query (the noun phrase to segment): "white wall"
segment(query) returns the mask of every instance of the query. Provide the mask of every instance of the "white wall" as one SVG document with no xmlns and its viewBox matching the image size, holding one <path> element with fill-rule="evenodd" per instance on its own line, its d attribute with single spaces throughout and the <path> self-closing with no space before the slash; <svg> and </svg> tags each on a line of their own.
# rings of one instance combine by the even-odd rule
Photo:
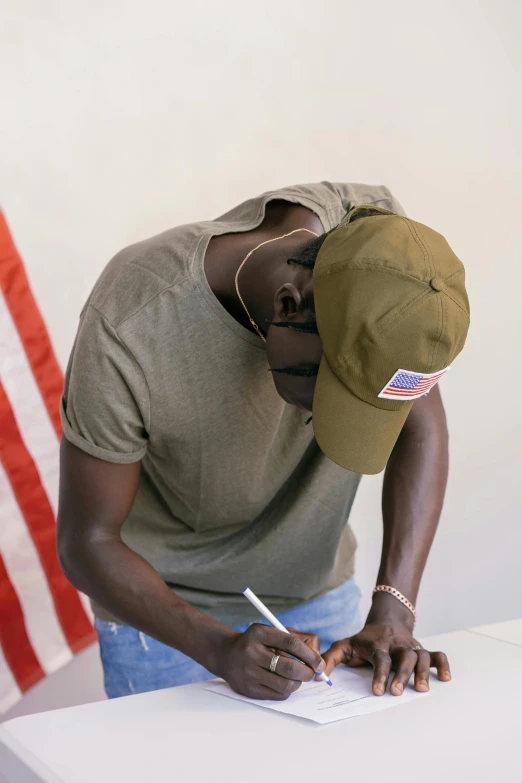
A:
<svg viewBox="0 0 522 783">
<path fill-rule="evenodd" d="M 473 322 L 466 349 L 443 386 L 451 432 L 451 477 L 443 517 L 421 592 L 419 633 L 438 632 L 522 615 L 522 592 L 518 578 L 522 543 L 520 387 L 522 383 L 519 335 L 522 274 L 519 245 L 522 170 L 521 73 L 520 37 L 522 6 L 515 0 L 384 1 L 316 0 L 201 1 L 142 0 L 13 0 L 2 5 L 0 32 L 2 114 L 0 148 L 1 198 L 62 365 L 67 361 L 81 304 L 110 255 L 126 244 L 179 223 L 215 216 L 246 197 L 286 184 L 324 179 L 383 183 L 392 188 L 411 216 L 443 232 L 467 266 Z M 352 517 L 360 541 L 359 580 L 367 592 L 374 580 L 380 536 L 379 478 L 365 479 Z"/>
</svg>

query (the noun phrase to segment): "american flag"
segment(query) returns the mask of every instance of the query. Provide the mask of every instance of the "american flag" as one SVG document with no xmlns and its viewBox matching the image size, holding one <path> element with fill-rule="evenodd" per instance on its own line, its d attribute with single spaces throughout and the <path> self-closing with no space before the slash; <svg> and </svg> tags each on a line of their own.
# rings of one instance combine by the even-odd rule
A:
<svg viewBox="0 0 522 783">
<path fill-rule="evenodd" d="M 423 374 L 401 369 L 397 371 L 383 389 L 378 396 L 385 399 L 412 400 L 427 394 L 430 390 L 438 381 L 451 367 L 446 368 L 433 374 Z"/>
<path fill-rule="evenodd" d="M 15 704 L 26 690 L 71 660 L 74 655 L 96 638 L 86 597 L 79 594 L 63 575 L 57 559 L 55 541 L 55 524 L 58 496 L 58 457 L 61 432 L 59 404 L 63 383 L 63 376 L 54 354 L 45 326 L 31 291 L 23 265 L 10 235 L 4 216 L 0 213 L 0 714 Z"/>
</svg>

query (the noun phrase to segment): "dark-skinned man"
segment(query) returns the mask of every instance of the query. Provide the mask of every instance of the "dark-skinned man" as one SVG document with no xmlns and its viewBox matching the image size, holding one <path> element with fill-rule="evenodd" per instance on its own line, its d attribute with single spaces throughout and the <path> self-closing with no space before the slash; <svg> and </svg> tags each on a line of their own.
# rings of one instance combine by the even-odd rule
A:
<svg viewBox="0 0 522 783">
<path fill-rule="evenodd" d="M 341 664 L 374 666 L 373 692 L 381 696 L 393 671 L 389 692 L 399 696 L 413 674 L 416 690 L 427 691 L 431 666 L 443 681 L 451 678 L 445 653 L 424 650 L 414 637 L 415 601 L 443 503 L 448 467 L 448 436 L 438 382 L 464 345 L 470 318 L 462 265 L 441 235 L 407 217 L 386 187 L 327 183 L 288 187 L 251 199 L 216 220 L 182 226 L 123 250 L 108 264 L 85 305 L 67 372 L 62 408 L 63 426 L 58 542 L 61 563 L 70 581 L 92 598 L 108 696 L 113 697 L 221 676 L 238 692 L 256 698 L 285 699 L 316 672 Z M 364 624 L 359 617 L 359 591 L 353 577 L 355 543 L 347 521 L 361 475 L 383 471 L 383 551 L 371 608 Z M 293 633 L 289 636 L 261 622 L 240 591 L 248 584 Z"/>
</svg>

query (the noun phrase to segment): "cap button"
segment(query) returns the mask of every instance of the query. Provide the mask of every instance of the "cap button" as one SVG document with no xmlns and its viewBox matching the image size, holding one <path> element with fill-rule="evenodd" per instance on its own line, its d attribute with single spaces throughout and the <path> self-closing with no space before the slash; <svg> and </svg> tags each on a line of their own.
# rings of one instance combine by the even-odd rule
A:
<svg viewBox="0 0 522 783">
<path fill-rule="evenodd" d="M 438 292 L 444 289 L 444 282 L 441 278 L 437 277 L 434 278 L 430 280 L 430 285 L 433 290 Z"/>
</svg>

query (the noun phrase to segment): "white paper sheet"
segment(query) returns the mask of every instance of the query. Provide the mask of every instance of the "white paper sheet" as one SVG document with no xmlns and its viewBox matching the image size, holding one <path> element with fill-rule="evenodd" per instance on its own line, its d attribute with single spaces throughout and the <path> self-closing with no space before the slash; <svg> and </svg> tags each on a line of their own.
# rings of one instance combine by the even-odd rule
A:
<svg viewBox="0 0 522 783">
<path fill-rule="evenodd" d="M 234 692 L 227 683 L 221 680 L 205 682 L 204 689 L 218 694 L 280 712 L 311 720 L 320 724 L 324 724 L 377 711 L 407 703 L 413 699 L 427 697 L 429 693 L 418 693 L 409 685 L 400 697 L 393 696 L 388 693 L 380 697 L 374 696 L 371 690 L 372 672 L 368 669 L 351 669 L 341 666 L 333 670 L 331 677 L 333 686 L 320 682 L 305 683 L 285 701 L 254 700 L 240 695 Z"/>
</svg>

